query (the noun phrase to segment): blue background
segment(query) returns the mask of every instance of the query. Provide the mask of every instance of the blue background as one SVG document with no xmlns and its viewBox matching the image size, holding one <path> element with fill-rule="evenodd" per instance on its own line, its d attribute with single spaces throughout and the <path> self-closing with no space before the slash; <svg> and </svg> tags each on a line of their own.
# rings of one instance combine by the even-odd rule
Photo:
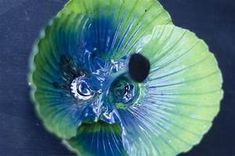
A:
<svg viewBox="0 0 235 156">
<path fill-rule="evenodd" d="M 28 60 L 32 47 L 34 41 L 38 36 L 40 29 L 47 24 L 48 20 L 56 14 L 65 4 L 66 0 L 0 0 L 0 156 L 72 156 L 72 154 L 64 148 L 60 141 L 44 130 L 41 124 L 35 115 L 32 105 L 29 99 L 29 88 L 27 84 Z M 223 72 L 225 96 L 222 102 L 221 111 L 215 120 L 212 128 L 199 145 L 195 147 L 192 151 L 181 156 L 235 156 L 235 0 L 161 0 L 162 4 L 170 13 L 175 24 L 193 31 L 207 42 L 211 50 L 215 55 Z"/>
</svg>

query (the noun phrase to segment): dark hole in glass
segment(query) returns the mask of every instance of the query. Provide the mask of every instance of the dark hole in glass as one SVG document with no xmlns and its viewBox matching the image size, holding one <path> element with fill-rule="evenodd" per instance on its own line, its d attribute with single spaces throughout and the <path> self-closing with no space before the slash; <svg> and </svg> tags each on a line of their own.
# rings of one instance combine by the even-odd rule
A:
<svg viewBox="0 0 235 156">
<path fill-rule="evenodd" d="M 131 78 L 135 81 L 140 83 L 144 81 L 147 77 L 149 75 L 150 67 L 150 63 L 148 59 L 142 55 L 140 54 L 134 54 L 132 55 L 131 56 L 129 62 L 129 74 Z"/>
</svg>

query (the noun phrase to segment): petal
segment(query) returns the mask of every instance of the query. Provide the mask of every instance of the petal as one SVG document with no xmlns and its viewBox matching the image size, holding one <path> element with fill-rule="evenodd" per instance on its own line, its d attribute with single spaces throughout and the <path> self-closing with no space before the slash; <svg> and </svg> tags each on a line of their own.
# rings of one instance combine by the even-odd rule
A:
<svg viewBox="0 0 235 156">
<path fill-rule="evenodd" d="M 123 156 L 127 155 L 123 147 L 121 134 L 121 129 L 119 125 L 115 124 L 108 124 L 101 122 L 97 122 L 99 123 L 89 124 L 84 124 L 79 127 L 76 137 L 70 139 L 64 142 L 71 150 L 75 152 L 79 155 L 94 156 Z"/>
<path fill-rule="evenodd" d="M 148 0 L 144 1 L 138 0 L 95 0 L 71 0 L 60 13 L 68 14 L 73 13 L 85 14 L 89 16 L 105 17 L 112 20 L 108 22 L 114 26 L 113 34 L 108 36 L 104 36 L 107 38 L 104 38 L 105 42 L 101 44 L 102 46 L 106 44 L 110 44 L 109 51 L 115 55 L 111 57 L 114 59 L 119 59 L 124 56 L 132 52 L 134 46 L 139 39 L 143 35 L 151 32 L 154 26 L 159 25 L 172 24 L 171 18 L 166 10 L 162 6 L 158 1 L 154 0 Z M 105 25 L 106 23 L 100 20 L 99 20 L 97 28 L 100 34 L 92 37 L 98 37 L 98 40 L 101 40 L 102 36 L 106 34 L 105 31 L 106 30 Z M 129 49 L 125 49 L 128 47 Z"/>
<path fill-rule="evenodd" d="M 192 148 L 192 146 L 199 143 L 203 136 L 210 128 L 213 120 L 219 110 L 219 105 L 223 95 L 222 86 L 222 77 L 215 58 L 204 42 L 196 37 L 193 32 L 173 26 L 156 26 L 152 35 L 148 35 L 149 41 L 146 43 L 140 40 L 141 48 L 138 47 L 140 53 L 150 60 L 151 66 L 150 75 L 142 86 L 141 93 L 142 97 L 131 107 L 127 110 L 119 110 L 125 132 L 124 139 L 124 146 L 129 155 L 152 155 L 167 156 L 176 155 L 182 152 L 185 152 Z M 146 40 L 146 36 L 142 40 Z"/>
<path fill-rule="evenodd" d="M 78 43 L 82 35 L 79 27 L 84 26 L 87 20 L 84 16 L 76 15 L 66 16 L 68 15 L 58 17 L 50 23 L 50 24 L 41 34 L 41 36 L 34 48 L 34 52 L 31 59 L 31 71 L 29 77 L 32 90 L 32 97 L 36 105 L 38 115 L 42 119 L 44 124 L 49 131 L 56 134 L 58 136 L 64 138 L 69 138 L 76 135 L 77 128 L 81 122 L 82 111 L 91 103 L 78 103 L 71 93 L 70 88 L 70 84 L 76 74 L 79 74 L 78 68 L 88 69 L 88 65 L 84 63 L 85 59 L 84 53 L 77 53 L 78 50 L 82 50 L 77 48 Z"/>
</svg>

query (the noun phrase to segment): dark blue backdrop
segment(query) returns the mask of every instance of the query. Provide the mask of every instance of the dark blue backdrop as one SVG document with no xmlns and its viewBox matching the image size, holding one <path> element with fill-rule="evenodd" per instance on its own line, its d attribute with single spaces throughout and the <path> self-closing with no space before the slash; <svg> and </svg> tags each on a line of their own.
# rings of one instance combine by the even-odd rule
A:
<svg viewBox="0 0 235 156">
<path fill-rule="evenodd" d="M 34 111 L 29 99 L 29 88 L 27 85 L 28 59 L 34 41 L 38 36 L 40 30 L 48 21 L 52 17 L 58 12 L 67 0 L 0 0 L 0 156 L 72 156 L 72 154 L 63 147 L 59 140 L 45 131 L 41 124 L 34 114 Z M 190 152 L 182 156 L 235 156 L 235 60 L 235 0 L 161 0 L 163 4 L 171 14 L 175 24 L 182 27 L 187 28 L 197 33 L 198 36 L 202 38 L 207 42 L 217 58 L 224 77 L 224 86 L 225 94 L 220 113 L 216 119 L 212 128 L 208 134 L 204 137 L 203 141 Z"/>
</svg>

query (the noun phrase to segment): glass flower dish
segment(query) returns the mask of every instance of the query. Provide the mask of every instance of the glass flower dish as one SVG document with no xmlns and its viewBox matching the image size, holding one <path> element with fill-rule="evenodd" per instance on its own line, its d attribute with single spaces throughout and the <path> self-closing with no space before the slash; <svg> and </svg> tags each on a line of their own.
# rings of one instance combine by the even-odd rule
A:
<svg viewBox="0 0 235 156">
<path fill-rule="evenodd" d="M 220 108 L 220 102 L 223 96 L 222 85 L 222 76 L 216 60 L 204 41 L 200 39 L 192 32 L 174 25 L 169 14 L 157 0 L 70 0 L 65 6 L 49 23 L 42 31 L 34 47 L 30 62 L 29 82 L 31 86 L 31 94 L 37 114 L 47 130 L 62 140 L 68 149 L 81 156 L 121 156 L 125 155 L 136 156 L 174 156 L 180 153 L 189 151 L 193 146 L 199 143 L 203 136 L 209 129 Z"/>
</svg>

